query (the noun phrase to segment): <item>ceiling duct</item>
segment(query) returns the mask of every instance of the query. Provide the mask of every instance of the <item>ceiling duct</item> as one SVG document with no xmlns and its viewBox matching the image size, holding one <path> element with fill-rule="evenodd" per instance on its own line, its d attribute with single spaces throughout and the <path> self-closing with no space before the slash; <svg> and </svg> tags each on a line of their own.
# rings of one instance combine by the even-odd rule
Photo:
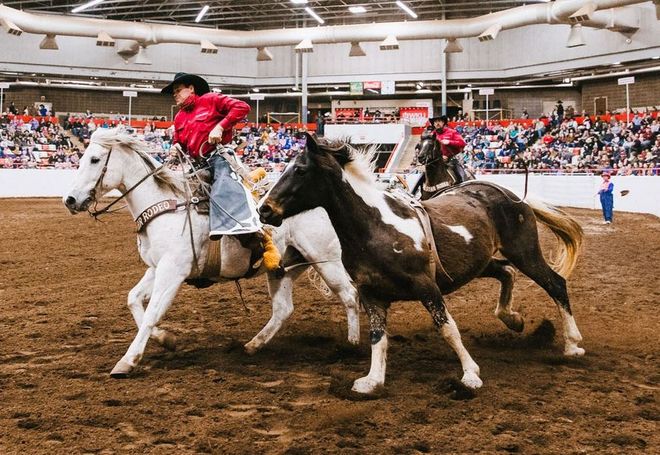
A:
<svg viewBox="0 0 660 455">
<path fill-rule="evenodd" d="M 39 46 L 40 49 L 49 50 L 59 50 L 59 47 L 56 41 L 56 39 L 55 35 L 49 34 L 41 41 L 41 42 Z"/>
<path fill-rule="evenodd" d="M 204 54 L 217 54 L 218 52 L 218 48 L 214 44 L 207 40 L 202 39 L 200 43 L 201 49 L 201 53 Z"/>
<path fill-rule="evenodd" d="M 362 49 L 359 42 L 351 42 L 351 47 L 349 53 L 349 57 L 359 57 L 366 56 L 366 52 Z"/>
<path fill-rule="evenodd" d="M 19 36 L 24 32 L 12 22 L 9 20 L 5 18 L 0 17 L 0 24 L 5 31 L 9 34 L 12 35 Z"/>
<path fill-rule="evenodd" d="M 590 2 L 583 6 L 574 13 L 570 15 L 568 19 L 570 23 L 581 23 L 589 21 L 596 10 L 596 5 Z"/>
<path fill-rule="evenodd" d="M 399 43 L 395 35 L 388 35 L 386 39 L 379 45 L 381 51 L 382 50 L 398 50 L 399 48 Z"/>
<path fill-rule="evenodd" d="M 96 45 L 102 47 L 114 47 L 115 45 L 115 41 L 110 35 L 103 31 L 100 31 L 97 36 Z"/>
<path fill-rule="evenodd" d="M 298 53 L 309 53 L 313 52 L 313 45 L 310 39 L 304 39 L 304 40 L 299 43 L 299 44 L 295 46 L 295 52 Z"/>
<path fill-rule="evenodd" d="M 455 38 L 452 38 L 448 39 L 445 47 L 443 51 L 445 53 L 458 53 L 463 52 L 463 48 L 459 42 Z"/>
<path fill-rule="evenodd" d="M 498 24 L 493 24 L 478 36 L 479 41 L 482 42 L 487 41 L 491 41 L 495 39 L 502 28 L 502 26 Z"/>
<path fill-rule="evenodd" d="M 257 61 L 271 61 L 273 60 L 273 56 L 272 54 L 267 48 L 263 47 L 259 47 L 258 49 L 257 47 Z"/>
<path fill-rule="evenodd" d="M 139 43 L 135 41 L 131 41 L 122 44 L 117 51 L 117 54 L 121 56 L 125 61 L 138 54 L 140 47 Z"/>
<path fill-rule="evenodd" d="M 618 23 L 617 14 L 612 22 L 611 9 L 646 2 L 641 0 L 593 0 L 587 3 L 583 0 L 563 0 L 525 5 L 486 15 L 462 19 L 434 20 L 407 22 L 380 23 L 242 31 L 142 22 L 119 21 L 66 15 L 48 15 L 31 13 L 0 5 L 0 15 L 4 28 L 15 34 L 21 31 L 28 33 L 67 36 L 97 37 L 99 30 L 103 30 L 117 40 L 132 40 L 148 45 L 163 43 L 198 44 L 202 38 L 223 47 L 250 48 L 281 46 L 297 46 L 296 52 L 313 52 L 312 42 L 318 44 L 361 42 L 379 42 L 389 35 L 396 35 L 397 40 L 413 40 L 479 37 L 483 41 L 494 40 L 499 31 L 537 24 L 565 24 L 586 20 L 583 25 L 591 27 L 616 27 Z M 308 46 L 300 47 L 305 42 Z"/>
<path fill-rule="evenodd" d="M 566 47 L 571 48 L 583 46 L 586 44 L 584 40 L 582 29 L 582 24 L 574 24 L 571 26 L 566 46 Z"/>
</svg>

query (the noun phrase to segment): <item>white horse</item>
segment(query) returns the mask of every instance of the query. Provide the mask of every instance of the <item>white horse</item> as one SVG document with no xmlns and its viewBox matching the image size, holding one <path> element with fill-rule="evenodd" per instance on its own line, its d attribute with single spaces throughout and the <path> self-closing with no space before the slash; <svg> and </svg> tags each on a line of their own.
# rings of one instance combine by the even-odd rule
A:
<svg viewBox="0 0 660 455">
<path fill-rule="evenodd" d="M 138 232 L 138 247 L 141 258 L 148 267 L 143 277 L 128 294 L 128 306 L 138 327 L 138 333 L 125 354 L 117 363 L 111 373 L 112 377 L 126 377 L 140 361 L 150 336 L 167 349 L 175 349 L 175 336 L 156 326 L 169 308 L 181 284 L 187 279 L 199 277 L 207 258 L 210 242 L 208 238 L 209 224 L 208 216 L 192 209 L 189 216 L 184 206 L 154 218 Z M 148 208 L 167 200 L 185 201 L 184 176 L 158 164 L 148 153 L 146 144 L 121 129 L 96 129 L 82 158 L 71 191 L 62 199 L 71 213 L 86 211 L 96 200 L 96 196 L 117 189 L 124 195 L 130 212 L 135 220 Z M 357 293 L 341 262 L 341 246 L 324 209 L 315 209 L 301 214 L 288 220 L 274 232 L 273 239 L 285 258 L 295 258 L 296 263 L 310 262 L 331 290 L 340 298 L 347 312 L 349 343 L 359 343 L 359 307 Z M 268 323 L 245 347 L 248 353 L 255 352 L 269 342 L 293 312 L 292 283 L 307 267 L 302 266 L 289 270 L 282 279 L 268 273 L 268 286 L 272 301 L 272 316 Z M 221 253 L 220 280 L 231 280 L 242 277 L 249 266 L 251 251 L 242 247 L 235 238 L 224 236 L 221 241 Z"/>
</svg>

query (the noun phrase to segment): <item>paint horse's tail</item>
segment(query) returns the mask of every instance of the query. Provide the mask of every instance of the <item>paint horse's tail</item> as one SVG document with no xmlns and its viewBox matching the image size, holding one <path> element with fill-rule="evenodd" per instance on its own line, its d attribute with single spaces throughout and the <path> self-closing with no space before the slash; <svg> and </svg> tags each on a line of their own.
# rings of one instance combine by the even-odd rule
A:
<svg viewBox="0 0 660 455">
<path fill-rule="evenodd" d="M 574 218 L 557 208 L 544 203 L 540 201 L 527 199 L 526 202 L 532 209 L 538 221 L 548 227 L 557 238 L 559 242 L 559 249 L 555 257 L 551 262 L 553 269 L 563 277 L 568 278 L 574 269 L 578 259 L 583 239 L 583 232 L 581 227 Z"/>
</svg>

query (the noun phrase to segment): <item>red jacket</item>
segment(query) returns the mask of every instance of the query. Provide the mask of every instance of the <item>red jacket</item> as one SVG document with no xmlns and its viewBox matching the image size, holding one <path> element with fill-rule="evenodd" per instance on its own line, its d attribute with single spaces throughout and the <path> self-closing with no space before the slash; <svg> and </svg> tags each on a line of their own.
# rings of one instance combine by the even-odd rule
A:
<svg viewBox="0 0 660 455">
<path fill-rule="evenodd" d="M 453 129 L 449 128 L 445 126 L 441 132 L 435 131 L 436 138 L 441 144 L 441 152 L 443 156 L 450 158 L 461 152 L 463 148 L 466 144 L 464 140 L 460 134 Z M 449 140 L 449 145 L 442 144 L 441 140 Z"/>
<path fill-rule="evenodd" d="M 183 109 L 178 112 L 174 120 L 175 131 L 173 139 L 173 144 L 179 143 L 186 152 L 192 157 L 198 157 L 202 148 L 202 156 L 214 150 L 215 146 L 207 142 L 209 134 L 214 127 L 219 124 L 224 130 L 222 138 L 222 144 L 230 143 L 232 136 L 232 128 L 250 112 L 250 106 L 243 101 L 215 93 L 208 93 L 196 98 L 194 105 L 189 109 Z"/>
</svg>

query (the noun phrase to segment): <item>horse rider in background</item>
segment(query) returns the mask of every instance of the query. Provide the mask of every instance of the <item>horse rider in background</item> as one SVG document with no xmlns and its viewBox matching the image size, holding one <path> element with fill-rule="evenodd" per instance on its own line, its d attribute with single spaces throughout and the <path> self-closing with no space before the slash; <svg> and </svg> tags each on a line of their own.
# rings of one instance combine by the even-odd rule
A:
<svg viewBox="0 0 660 455">
<path fill-rule="evenodd" d="M 250 192 L 241 181 L 239 170 L 234 170 L 219 147 L 232 141 L 232 128 L 250 112 L 250 106 L 243 101 L 219 94 L 211 92 L 207 82 L 199 76 L 185 73 L 177 73 L 171 83 L 161 90 L 162 94 L 172 95 L 179 110 L 174 119 L 173 149 L 186 155 L 195 162 L 206 161 L 212 174 L 212 183 L 210 195 L 210 228 L 209 235 L 211 240 L 219 240 L 222 235 L 235 235 L 244 247 L 249 247 L 257 240 L 263 250 L 264 265 L 270 272 L 280 269 L 280 255 L 267 233 L 263 232 L 256 209 L 256 204 Z"/>
<path fill-rule="evenodd" d="M 442 115 L 438 117 L 434 117 L 429 119 L 437 139 L 441 146 L 442 157 L 454 175 L 455 179 L 455 184 L 459 184 L 468 179 L 462 165 L 455 157 L 462 152 L 466 144 L 461 135 L 455 130 L 448 126 L 448 119 L 446 115 Z"/>
</svg>

